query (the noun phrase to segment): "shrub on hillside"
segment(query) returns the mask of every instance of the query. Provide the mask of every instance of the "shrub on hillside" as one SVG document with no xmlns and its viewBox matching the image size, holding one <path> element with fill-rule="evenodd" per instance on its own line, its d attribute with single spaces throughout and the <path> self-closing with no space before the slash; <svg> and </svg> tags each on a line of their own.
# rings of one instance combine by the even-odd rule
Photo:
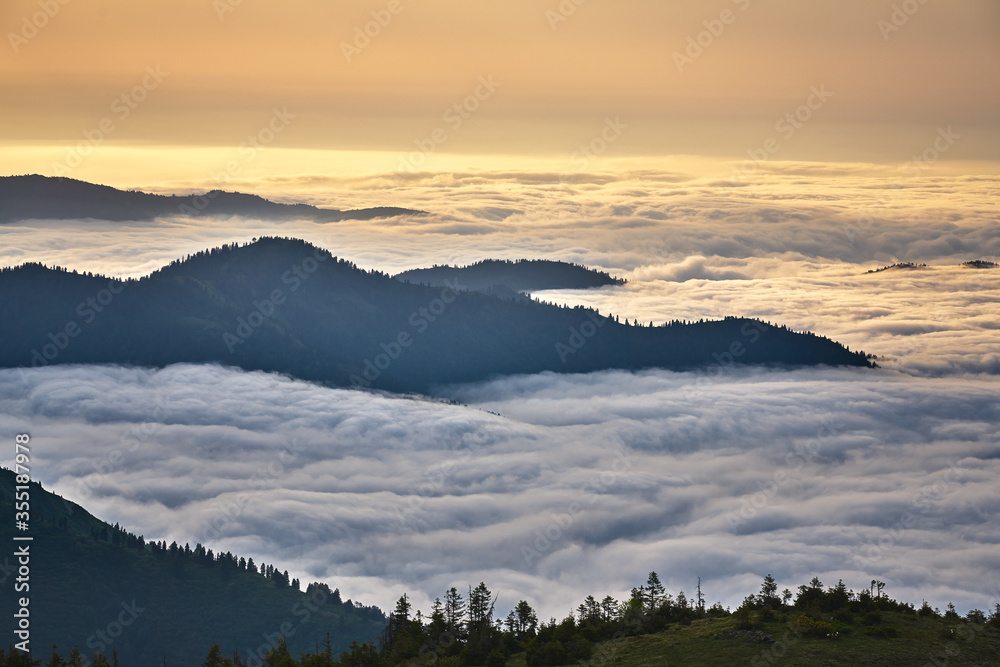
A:
<svg viewBox="0 0 1000 667">
<path fill-rule="evenodd" d="M 803 614 L 794 620 L 792 624 L 793 631 L 803 636 L 817 638 L 834 638 L 839 634 L 829 622 L 814 619 Z"/>
</svg>

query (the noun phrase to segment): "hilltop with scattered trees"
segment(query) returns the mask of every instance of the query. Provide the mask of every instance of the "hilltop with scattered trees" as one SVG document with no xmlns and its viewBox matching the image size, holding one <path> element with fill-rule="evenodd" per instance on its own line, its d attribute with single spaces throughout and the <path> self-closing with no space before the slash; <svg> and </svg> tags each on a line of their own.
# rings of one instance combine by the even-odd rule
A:
<svg viewBox="0 0 1000 667">
<path fill-rule="evenodd" d="M 874 274 L 887 271 L 904 270 L 902 271 L 924 269 L 928 268 L 928 264 L 918 264 L 910 262 L 901 262 L 875 269 L 869 270 L 864 274 Z M 992 269 L 1000 267 L 997 263 L 981 259 L 964 262 L 959 266 L 964 268 L 979 269 Z"/>
<path fill-rule="evenodd" d="M 992 269 L 1000 267 L 998 263 L 985 260 L 974 260 L 963 263 L 962 266 L 975 269 Z"/>
<path fill-rule="evenodd" d="M 918 264 L 910 262 L 900 262 L 867 271 L 866 274 L 873 274 L 887 271 L 902 270 L 915 270 L 927 268 L 927 264 Z"/>
<path fill-rule="evenodd" d="M 483 582 L 467 589 L 467 596 L 453 586 L 434 602 L 428 615 L 414 610 L 406 594 L 400 597 L 378 641 L 355 642 L 339 653 L 325 640 L 315 652 L 294 652 L 285 637 L 274 636 L 267 651 L 249 658 L 214 642 L 201 663 L 203 667 L 555 667 L 570 665 L 732 664 L 736 659 L 754 665 L 882 664 L 885 659 L 897 665 L 990 665 L 1000 652 L 1000 603 L 989 614 L 977 609 L 961 617 L 950 603 L 944 613 L 924 602 L 919 607 L 894 600 L 884 591 L 885 583 L 876 581 L 856 593 L 841 581 L 827 588 L 817 577 L 793 591 L 780 590 L 773 576 L 765 576 L 758 592 L 747 596 L 733 612 L 716 603 L 707 608 L 699 580 L 695 597 L 666 592 L 656 572 L 651 572 L 645 584 L 633 589 L 627 600 L 587 596 L 574 611 L 561 620 L 540 621 L 531 604 L 521 599 L 504 619 L 493 615 L 497 597 Z M 78 650 L 63 663 L 55 648 L 47 665 L 80 665 Z M 93 665 L 113 666 L 104 655 L 95 655 Z M 30 664 L 14 660 L 0 665 Z"/>
</svg>

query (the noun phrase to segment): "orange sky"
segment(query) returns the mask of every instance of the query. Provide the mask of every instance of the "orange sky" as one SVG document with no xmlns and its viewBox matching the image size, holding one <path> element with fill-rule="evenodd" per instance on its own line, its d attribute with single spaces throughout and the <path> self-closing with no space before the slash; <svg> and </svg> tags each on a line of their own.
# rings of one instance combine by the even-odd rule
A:
<svg viewBox="0 0 1000 667">
<path fill-rule="evenodd" d="M 267 144 L 273 148 L 385 151 L 403 156 L 431 140 L 438 153 L 572 156 L 603 134 L 610 118 L 627 127 L 603 148 L 606 156 L 686 154 L 744 157 L 774 138 L 780 150 L 775 159 L 905 161 L 934 141 L 936 129 L 951 126 L 963 137 L 946 154 L 946 159 L 995 160 L 1000 156 L 1000 3 L 991 0 L 906 0 L 913 16 L 895 13 L 890 0 L 803 1 L 799 0 L 507 0 L 490 3 L 466 0 L 91 0 L 6 0 L 0 8 L 4 44 L 0 48 L 0 144 L 63 146 L 100 135 L 99 152 L 117 146 L 237 146 L 269 124 L 276 107 L 296 116 Z M 781 134 L 775 123 L 808 101 L 812 86 L 824 86 L 832 93 L 791 136 Z M 376 12 L 384 19 L 377 36 L 346 57 L 345 48 Z M 700 32 L 704 52 L 678 66 L 677 57 Z M 478 90 L 481 98 L 468 101 L 475 111 L 448 111 Z M 487 93 L 480 76 L 500 84 Z M 151 79 L 146 68 L 170 74 Z M 0 168 L 17 172 L 7 159 Z M 899 29 L 887 31 L 894 17 Z"/>
</svg>

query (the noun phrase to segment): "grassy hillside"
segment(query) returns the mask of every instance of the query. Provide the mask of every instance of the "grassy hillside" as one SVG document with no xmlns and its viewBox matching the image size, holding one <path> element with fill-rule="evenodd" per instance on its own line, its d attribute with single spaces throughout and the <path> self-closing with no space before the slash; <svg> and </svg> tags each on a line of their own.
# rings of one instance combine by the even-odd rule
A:
<svg viewBox="0 0 1000 667">
<path fill-rule="evenodd" d="M 800 612 L 775 612 L 773 620 L 755 623 L 756 630 L 739 631 L 735 621 L 729 618 L 712 618 L 696 620 L 689 625 L 678 625 L 659 633 L 609 641 L 598 645 L 589 664 L 622 667 L 651 667 L 655 666 L 714 667 L 722 665 L 829 667 L 851 667 L 862 665 L 894 667 L 913 666 L 1000 666 L 1000 630 L 986 626 L 893 612 L 882 612 L 870 618 L 826 615 L 825 620 L 833 625 L 836 637 L 807 637 L 795 623 Z M 522 657 L 507 663 L 513 667 L 526 665 Z"/>
</svg>

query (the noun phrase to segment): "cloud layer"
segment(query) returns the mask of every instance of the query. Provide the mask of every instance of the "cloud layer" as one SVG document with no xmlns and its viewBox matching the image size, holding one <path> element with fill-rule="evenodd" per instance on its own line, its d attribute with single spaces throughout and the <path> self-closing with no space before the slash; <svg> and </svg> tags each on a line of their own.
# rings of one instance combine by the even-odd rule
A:
<svg viewBox="0 0 1000 667">
<path fill-rule="evenodd" d="M 747 315 L 813 331 L 880 356 L 881 371 L 716 369 L 702 374 L 657 372 L 523 377 L 450 389 L 448 395 L 468 406 L 323 388 L 275 376 L 187 364 L 156 371 L 110 367 L 54 367 L 32 371 L 0 370 L 0 425 L 6 433 L 30 431 L 40 480 L 104 518 L 156 539 L 200 542 L 284 566 L 303 580 L 323 579 L 353 598 L 387 607 L 404 591 L 423 609 L 446 588 L 486 580 L 501 596 L 501 608 L 528 598 L 547 616 L 563 616 L 587 593 L 623 596 L 655 568 L 674 591 L 691 593 L 700 575 L 710 600 L 736 605 L 770 572 L 790 588 L 813 577 L 860 587 L 877 577 L 900 599 L 985 608 L 995 601 L 983 585 L 997 569 L 1000 363 L 995 342 L 1000 323 L 1000 271 L 959 268 L 960 261 L 1000 256 L 996 178 L 927 173 L 920 178 L 890 167 L 774 163 L 695 173 L 664 168 L 589 174 L 526 171 L 391 173 L 348 178 L 302 177 L 230 183 L 236 189 L 341 208 L 390 204 L 431 210 L 429 218 L 321 224 L 177 219 L 131 224 L 38 221 L 0 227 L 0 265 L 36 261 L 117 275 L 139 275 L 203 248 L 271 233 L 304 238 L 369 268 L 396 271 L 439 263 L 468 263 L 488 257 L 564 259 L 608 270 L 631 280 L 621 288 L 538 294 L 545 300 L 587 304 L 641 322 Z M 927 269 L 864 274 L 864 270 L 901 260 L 930 263 Z"/>
<path fill-rule="evenodd" d="M 884 358 L 882 364 L 915 373 L 1000 373 L 995 333 L 1000 327 L 1000 271 L 958 268 L 963 261 L 1000 258 L 1000 228 L 995 205 L 1000 192 L 998 177 L 955 176 L 929 168 L 921 177 L 906 169 L 868 165 L 777 163 L 699 166 L 697 174 L 667 160 L 667 166 L 597 173 L 565 173 L 509 170 L 426 173 L 395 172 L 346 177 L 283 177 L 228 184 L 229 188 L 257 192 L 273 198 L 343 208 L 393 204 L 432 211 L 432 216 L 321 225 L 303 221 L 277 223 L 238 219 L 173 219 L 127 224 L 86 221 L 38 221 L 0 226 L 0 266 L 35 261 L 116 275 L 143 275 L 179 257 L 210 247 L 267 234 L 301 237 L 366 267 L 394 272 L 441 263 L 468 264 L 488 257 L 561 259 L 600 268 L 631 280 L 627 287 L 581 292 L 539 293 L 538 298 L 563 303 L 584 303 L 639 322 L 709 318 L 731 315 L 753 316 L 827 336 Z M 927 270 L 861 275 L 867 270 L 899 261 L 929 263 Z M 189 182 L 167 190 L 199 189 Z"/>
<path fill-rule="evenodd" d="M 322 388 L 277 376 L 184 364 L 157 371 L 111 367 L 63 367 L 0 371 L 0 423 L 5 432 L 31 431 L 38 479 L 103 518 L 155 539 L 199 542 L 281 565 L 305 580 L 324 579 L 350 597 L 385 607 L 406 590 L 421 609 L 448 587 L 486 580 L 501 596 L 501 606 L 528 598 L 547 616 L 562 617 L 585 593 L 623 595 L 654 569 L 677 591 L 691 592 L 701 576 L 709 598 L 734 606 L 769 572 L 790 588 L 815 576 L 861 588 L 874 577 L 888 582 L 888 592 L 906 599 L 984 608 L 992 603 L 982 585 L 1000 565 L 1000 495 L 995 482 L 1000 474 L 1000 387 L 993 377 L 919 379 L 888 371 L 843 370 L 604 373 L 582 376 L 539 375 L 451 389 L 450 395 L 467 406 Z"/>
<path fill-rule="evenodd" d="M 303 176 L 215 183 L 182 183 L 153 189 L 173 192 L 196 191 L 222 186 L 287 201 L 302 201 L 337 208 L 395 205 L 430 211 L 432 216 L 330 224 L 177 218 L 150 223 L 38 222 L 0 226 L 0 265 L 31 260 L 120 275 L 142 275 L 180 256 L 214 245 L 271 233 L 305 238 L 364 265 L 394 272 L 435 263 L 475 262 L 486 256 L 557 258 L 623 271 L 684 261 L 695 256 L 748 260 L 752 258 L 880 265 L 897 261 L 942 262 L 1000 256 L 1000 227 L 994 203 L 1000 194 L 1000 177 L 955 176 L 930 167 L 920 175 L 912 169 L 859 165 L 780 163 L 712 163 L 695 173 L 683 170 L 683 160 L 676 160 L 676 171 L 649 161 L 640 169 L 585 173 L 560 163 L 557 171 L 391 172 L 352 177 Z M 739 269 L 709 273 L 692 266 L 675 274 L 674 279 L 738 277 Z M 775 261 L 767 274 L 788 273 Z M 764 278 L 764 265 L 751 274 Z"/>
</svg>

